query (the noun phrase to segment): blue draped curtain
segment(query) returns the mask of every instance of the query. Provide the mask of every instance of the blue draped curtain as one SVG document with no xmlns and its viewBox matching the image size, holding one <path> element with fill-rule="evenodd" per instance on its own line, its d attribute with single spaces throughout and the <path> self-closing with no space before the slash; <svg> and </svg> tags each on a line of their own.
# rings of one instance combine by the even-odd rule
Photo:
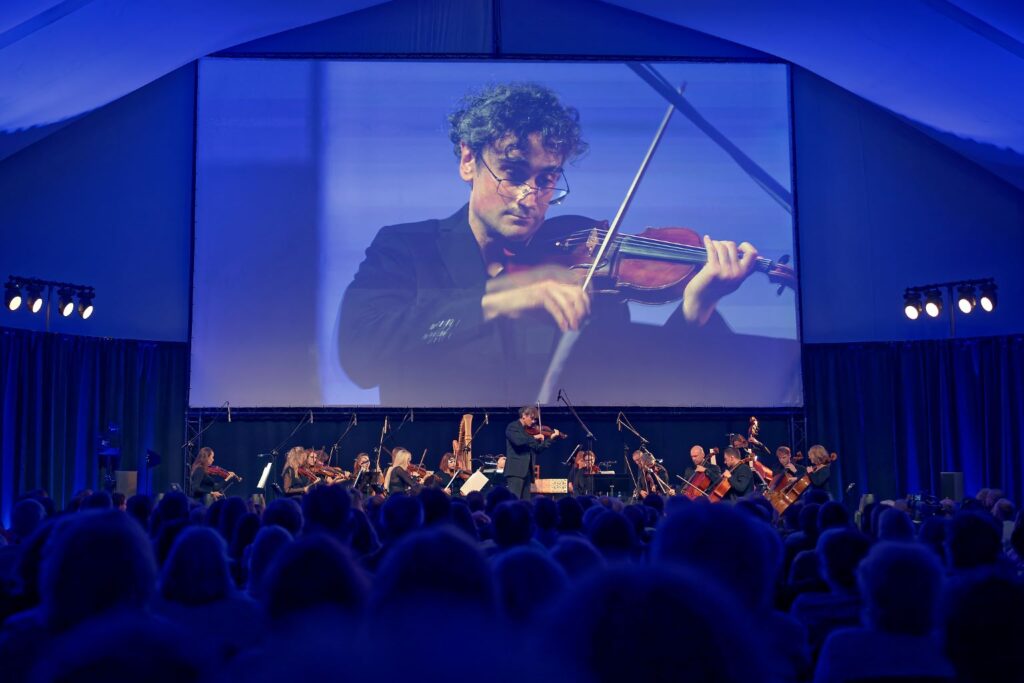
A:
<svg viewBox="0 0 1024 683">
<path fill-rule="evenodd" d="M 1014 500 L 1021 503 L 1024 480 L 1024 459 L 1020 454 L 1024 426 L 1024 336 L 973 339 L 804 346 L 803 357 L 809 440 L 822 443 L 839 454 L 839 486 L 856 482 L 859 492 L 872 491 L 886 498 L 915 492 L 940 492 L 940 471 L 958 471 L 964 474 L 965 493 L 970 494 L 984 487 L 1001 488 Z"/>
<path fill-rule="evenodd" d="M 805 346 L 803 358 L 809 441 L 823 443 L 841 456 L 835 472 L 837 490 L 856 482 L 858 492 L 871 491 L 886 498 L 916 492 L 939 492 L 941 471 L 963 471 L 968 494 L 982 487 L 1001 487 L 1016 501 L 1024 500 L 1024 459 L 1020 454 L 1024 426 L 1024 336 L 956 340 Z M 136 470 L 149 447 L 163 455 L 163 462 L 139 488 L 157 492 L 182 479 L 187 352 L 186 344 L 66 336 L 0 328 L 0 516 L 6 525 L 15 495 L 36 488 L 45 488 L 61 507 L 76 490 L 95 486 L 103 478 L 96 452 L 98 439 L 110 422 L 120 425 L 121 469 Z"/>
<path fill-rule="evenodd" d="M 121 459 L 117 469 L 135 470 L 144 460 L 147 447 L 163 456 L 163 464 L 152 472 L 149 481 L 139 481 L 140 490 L 162 491 L 172 481 L 181 480 L 187 357 L 186 344 L 124 340 L 49 334 L 0 327 L 0 519 L 7 525 L 14 498 L 20 493 L 37 488 L 45 488 L 61 507 L 75 491 L 94 486 L 103 479 L 97 452 L 98 440 L 111 422 L 120 426 Z"/>
</svg>

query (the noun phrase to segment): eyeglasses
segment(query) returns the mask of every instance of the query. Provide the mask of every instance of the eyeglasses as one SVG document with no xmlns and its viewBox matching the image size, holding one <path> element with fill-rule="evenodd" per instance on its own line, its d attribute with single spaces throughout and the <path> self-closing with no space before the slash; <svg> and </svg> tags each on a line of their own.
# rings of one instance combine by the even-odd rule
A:
<svg viewBox="0 0 1024 683">
<path fill-rule="evenodd" d="M 532 193 L 536 194 L 538 201 L 551 205 L 557 205 L 564 201 L 570 191 L 564 173 L 560 173 L 552 179 L 551 184 L 534 185 L 524 182 L 517 182 L 511 179 L 499 177 L 489 166 L 480 153 L 477 157 L 484 167 L 496 181 L 498 194 L 504 198 L 511 200 L 522 201 Z"/>
</svg>

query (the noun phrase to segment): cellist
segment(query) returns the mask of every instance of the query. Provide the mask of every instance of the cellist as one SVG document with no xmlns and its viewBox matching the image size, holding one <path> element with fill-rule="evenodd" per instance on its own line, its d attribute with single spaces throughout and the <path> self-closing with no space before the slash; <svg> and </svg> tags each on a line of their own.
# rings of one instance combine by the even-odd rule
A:
<svg viewBox="0 0 1024 683">
<path fill-rule="evenodd" d="M 724 497 L 725 500 L 737 500 L 750 491 L 753 485 L 753 473 L 749 465 L 745 462 L 741 462 L 739 451 L 735 448 L 730 446 L 724 449 L 724 463 L 727 469 L 722 474 L 723 478 L 729 479 L 731 487 Z"/>
<path fill-rule="evenodd" d="M 801 475 L 793 461 L 791 449 L 786 446 L 779 446 L 776 450 L 775 454 L 780 466 L 777 474 L 774 478 L 769 490 L 775 491 L 784 489 L 798 479 Z"/>
<path fill-rule="evenodd" d="M 685 469 L 683 475 L 684 481 L 680 488 L 680 493 L 687 495 L 688 490 L 692 492 L 694 490 L 690 482 L 693 482 L 697 474 L 704 473 L 710 481 L 709 485 L 699 487 L 701 493 L 705 493 L 719 483 L 722 477 L 722 471 L 719 466 L 708 461 L 704 448 L 699 445 L 693 445 L 690 450 L 690 455 L 693 465 Z M 691 494 L 686 497 L 693 497 Z"/>
<path fill-rule="evenodd" d="M 808 451 L 808 458 L 811 464 L 807 468 L 807 473 L 813 488 L 823 490 L 827 490 L 828 482 L 830 478 L 830 466 L 832 459 L 824 446 L 817 444 L 812 446 Z"/>
</svg>

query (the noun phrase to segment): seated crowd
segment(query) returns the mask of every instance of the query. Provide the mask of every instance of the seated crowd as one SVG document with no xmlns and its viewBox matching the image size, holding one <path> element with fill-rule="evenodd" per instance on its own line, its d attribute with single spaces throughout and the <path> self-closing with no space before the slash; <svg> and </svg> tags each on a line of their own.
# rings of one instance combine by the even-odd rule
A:
<svg viewBox="0 0 1024 683">
<path fill-rule="evenodd" d="M 219 500 L 207 509 L 172 491 L 154 505 L 148 497 L 89 493 L 59 513 L 42 491 L 18 500 L 0 546 L 0 661 L 5 681 L 139 680 L 168 681 L 392 680 L 713 681 L 1024 681 L 1024 524 L 1013 504 L 994 491 L 923 514 L 906 500 L 865 506 L 855 515 L 820 491 L 810 491 L 779 519 L 761 496 L 720 505 L 650 495 L 641 505 L 594 497 L 518 501 L 503 487 L 453 500 L 438 490 L 366 500 L 342 487 L 321 487 L 298 499 L 276 499 L 262 511 L 239 497 Z"/>
</svg>

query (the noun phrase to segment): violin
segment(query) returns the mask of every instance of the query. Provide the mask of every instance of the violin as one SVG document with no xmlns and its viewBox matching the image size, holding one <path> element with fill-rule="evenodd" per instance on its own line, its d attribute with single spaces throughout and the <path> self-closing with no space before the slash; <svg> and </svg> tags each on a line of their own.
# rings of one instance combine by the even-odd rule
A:
<svg viewBox="0 0 1024 683">
<path fill-rule="evenodd" d="M 685 286 L 707 261 L 707 253 L 701 235 L 687 227 L 654 227 L 636 234 L 618 234 L 613 236 L 606 252 L 595 271 L 593 282 L 593 293 L 615 294 L 625 300 L 649 304 L 664 304 L 682 299 Z M 511 255 L 507 270 L 512 273 L 546 265 L 557 265 L 573 270 L 589 270 L 594 262 L 594 258 L 609 229 L 608 221 L 596 222 L 584 217 L 568 215 L 548 219 L 526 247 Z M 788 265 L 789 257 L 785 255 L 776 261 L 761 256 L 755 260 L 755 270 L 766 274 L 770 282 L 778 285 L 778 295 L 787 288 L 795 289 L 796 281 L 795 271 Z"/>
<path fill-rule="evenodd" d="M 532 436 L 536 436 L 538 434 L 542 434 L 547 439 L 551 439 L 556 438 L 560 439 L 567 438 L 567 434 L 559 432 L 557 436 L 554 435 L 554 429 L 548 426 L 535 426 L 537 425 L 525 428 L 526 433 Z"/>
<path fill-rule="evenodd" d="M 595 463 L 596 458 L 594 453 L 589 451 L 582 451 L 576 456 L 575 463 L 576 469 L 583 474 L 595 475 L 601 472 L 600 468 Z"/>
<path fill-rule="evenodd" d="M 243 479 L 240 476 L 233 472 L 214 465 L 210 465 L 206 469 L 207 474 L 225 479 L 226 480 L 230 478 L 236 478 L 240 483 Z"/>
</svg>

